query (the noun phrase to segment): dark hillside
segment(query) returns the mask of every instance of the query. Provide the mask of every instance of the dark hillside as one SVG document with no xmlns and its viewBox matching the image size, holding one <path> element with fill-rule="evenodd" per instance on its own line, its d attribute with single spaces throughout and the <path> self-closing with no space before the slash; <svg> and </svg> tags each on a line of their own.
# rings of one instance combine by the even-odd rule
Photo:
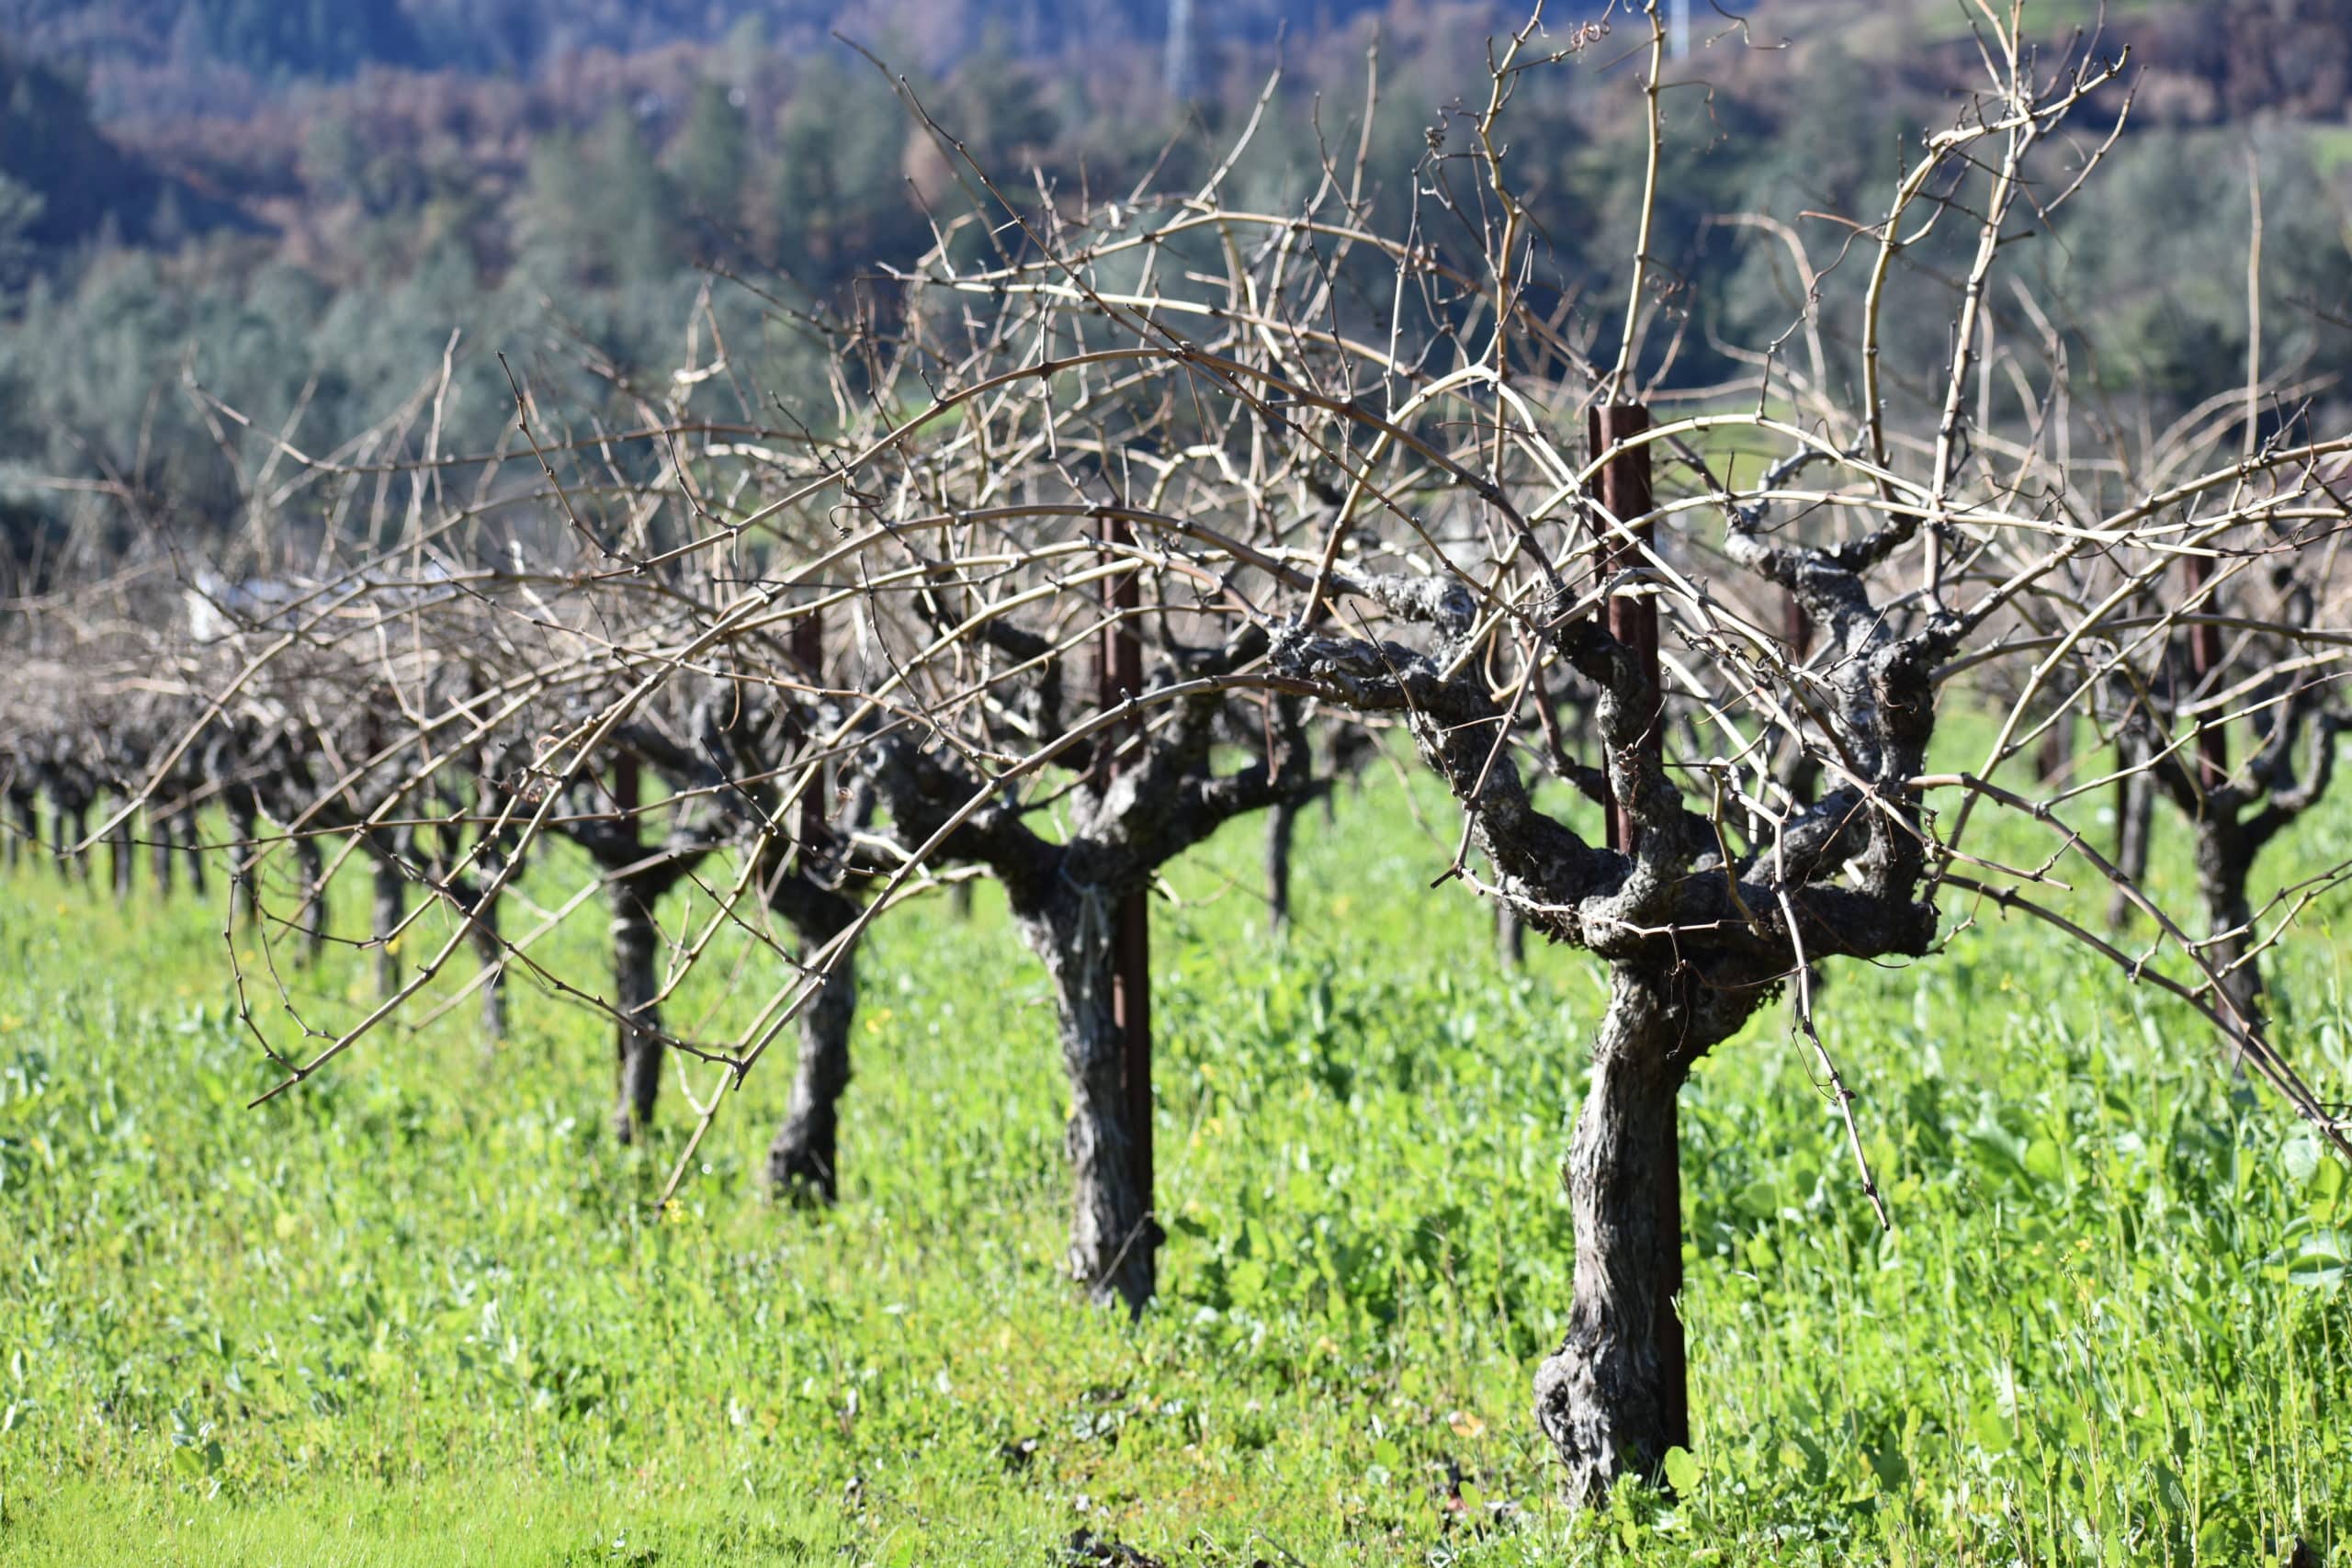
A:
<svg viewBox="0 0 2352 1568">
<path fill-rule="evenodd" d="M 135 468 L 209 521 L 238 491 L 212 437 L 171 385 L 181 367 L 260 421 L 300 415 L 306 436 L 329 446 L 378 420 L 435 366 L 452 328 L 466 330 L 451 438 L 494 442 L 507 419 L 491 348 L 548 355 L 541 370 L 585 399 L 580 360 L 658 368 L 713 267 L 758 280 L 772 298 L 857 312 L 888 306 L 878 275 L 926 249 L 956 171 L 875 69 L 831 33 L 867 44 L 1023 203 L 1112 186 L 1181 192 L 1217 164 L 1280 61 L 1283 75 L 1235 182 L 1263 210 L 1305 200 L 1330 148 L 1352 148 L 1375 39 L 1381 106 L 1367 167 L 1367 219 L 1401 231 L 1481 90 L 1487 39 L 1524 17 L 1495 0 L 1189 0 L 1190 37 L 1171 49 L 1169 0 L 0 0 L 0 502 L 55 511 L 74 484 Z M 2259 168 L 2267 218 L 2262 362 L 2335 397 L 2351 371 L 2352 0 L 2259 0 L 2218 13 L 2208 5 L 2035 3 L 2027 13 L 2052 41 L 2106 18 L 2101 48 L 2132 50 L 2133 99 L 2113 168 L 2034 258 L 2098 388 L 2153 411 L 2245 357 L 2246 175 Z M 1785 249 L 1741 215 L 1775 214 L 1824 262 L 1880 217 L 1871 205 L 1925 127 L 1950 122 L 1980 66 L 1959 0 L 1756 0 L 1742 21 L 1697 0 L 1664 103 L 1666 176 L 1652 247 L 1685 332 L 1671 380 L 1705 387 L 1734 372 L 1718 344 L 1777 336 L 1804 308 Z M 1526 79 L 1514 152 L 1540 205 L 1550 265 L 1597 300 L 1616 296 L 1642 168 L 1636 32 L 1619 8 L 1609 35 L 1568 67 Z M 1940 308 L 1891 324 L 1916 349 L 1950 331 Z M 1546 13 L 1555 46 L 1608 9 L 1591 2 Z M 2078 117 L 2079 136 L 2095 139 L 2125 107 L 2117 88 Z M 1860 267 L 1828 273 L 1827 296 L 1860 286 Z M 2049 152 L 2051 179 L 2089 142 Z"/>
<path fill-rule="evenodd" d="M 0 49 L 0 193 L 14 191 L 13 236 L 7 203 L 0 203 L 0 245 L 10 238 L 45 252 L 76 246 L 102 235 L 132 245 L 174 244 L 205 231 L 229 226 L 251 227 L 235 200 L 208 194 L 164 174 L 116 142 L 93 121 L 87 96 L 76 84 L 54 69 L 14 59 Z"/>
</svg>

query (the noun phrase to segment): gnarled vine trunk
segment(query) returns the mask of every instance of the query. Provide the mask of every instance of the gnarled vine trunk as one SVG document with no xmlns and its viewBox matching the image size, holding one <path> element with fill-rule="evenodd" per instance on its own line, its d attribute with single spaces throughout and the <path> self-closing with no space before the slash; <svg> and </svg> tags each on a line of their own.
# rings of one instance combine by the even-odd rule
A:
<svg viewBox="0 0 2352 1568">
<path fill-rule="evenodd" d="M 1104 887 L 1076 887 L 1065 881 L 1040 905 L 1014 909 L 1023 936 L 1046 966 L 1055 989 L 1061 1047 L 1072 1103 L 1065 1139 L 1073 1176 L 1073 1207 L 1068 1268 L 1096 1303 L 1120 1302 L 1138 1313 L 1156 1290 L 1156 1252 L 1161 1235 L 1137 1179 L 1136 1131 L 1125 1066 L 1125 1038 L 1113 1003 L 1118 897 Z"/>
<path fill-rule="evenodd" d="M 2250 1027 L 2262 1027 L 2263 986 L 2258 959 L 2250 955 L 2253 914 L 2247 890 L 2256 847 L 2238 822 L 2210 815 L 2197 823 L 2196 861 L 2200 897 L 2208 918 L 2204 956 L 2221 976 L 2224 995 Z"/>
<path fill-rule="evenodd" d="M 207 891 L 208 886 L 204 849 L 199 824 L 192 814 L 185 814 L 178 818 L 176 826 L 176 840 L 186 858 L 187 881 L 191 891 L 201 897 Z"/>
<path fill-rule="evenodd" d="M 480 887 L 467 888 L 466 910 L 469 923 L 468 935 L 485 976 L 481 982 L 481 1020 L 483 1051 L 490 1052 L 506 1036 L 507 1020 L 504 970 L 505 946 L 499 931 L 496 896 L 485 897 Z M 493 882 L 502 871 L 495 862 L 486 863 L 481 874 Z"/>
<path fill-rule="evenodd" d="M 2115 864 L 2122 878 L 2136 886 L 2143 884 L 2148 868 L 2156 785 L 2148 770 L 2144 751 L 2127 735 L 2119 744 L 2122 771 L 2117 780 L 2114 808 L 2117 819 Z M 2106 919 L 2110 929 L 2120 929 L 2129 922 L 2135 908 L 2126 891 L 2120 885 L 2110 895 Z"/>
<path fill-rule="evenodd" d="M 599 865 L 604 876 L 615 977 L 616 1089 L 614 1125 L 616 1139 L 625 1145 L 651 1122 L 660 1089 L 664 1055 L 657 998 L 662 988 L 658 960 L 663 943 L 655 919 L 659 902 L 707 853 L 707 846 L 676 835 L 661 847 L 646 842 L 639 818 L 643 802 L 641 757 L 626 751 L 616 760 L 611 777 L 609 812 L 575 824 L 570 832 Z"/>
<path fill-rule="evenodd" d="M 371 841 L 369 852 L 372 866 L 371 934 L 376 942 L 377 989 L 379 997 L 390 997 L 400 989 L 400 965 L 392 945 L 405 913 L 406 885 L 394 851 L 390 845 Z"/>
<path fill-rule="evenodd" d="M 483 1051 L 490 1052 L 504 1039 L 508 1029 L 503 942 L 496 931 L 494 909 L 485 913 L 470 936 L 481 966 L 488 974 L 481 986 L 480 1015 Z"/>
<path fill-rule="evenodd" d="M 130 818 L 126 816 L 107 831 L 109 882 L 113 897 L 118 904 L 127 903 L 131 897 L 135 881 L 135 839 Z"/>
<path fill-rule="evenodd" d="M 9 806 L 16 818 L 17 832 L 7 836 L 6 864 L 11 871 L 17 866 L 21 846 L 28 850 L 37 849 L 40 841 L 38 795 L 30 791 L 13 788 L 9 791 Z"/>
<path fill-rule="evenodd" d="M 1570 1497 L 1599 1497 L 1622 1474 L 1653 1477 L 1669 1448 L 1690 1445 L 1685 1337 L 1675 1300 L 1682 1286 L 1682 1242 L 1678 1134 L 1678 1097 L 1691 1063 L 1713 1040 L 1690 1038 L 1691 1019 L 1673 1000 L 1670 983 L 1631 963 L 1612 967 L 1611 996 L 1596 1046 L 1590 1089 L 1575 1124 L 1566 1177 L 1574 1215 L 1577 1251 L 1572 1314 L 1564 1342 L 1540 1367 L 1534 1383 L 1537 1420 L 1566 1466 Z"/>
<path fill-rule="evenodd" d="M 292 848 L 298 873 L 302 880 L 302 893 L 296 918 L 304 931 L 304 956 L 307 962 L 317 962 L 325 950 L 327 908 L 323 854 L 317 838 L 305 835 L 296 839 Z"/>
<path fill-rule="evenodd" d="M 67 799 L 57 814 L 61 828 L 57 848 L 71 878 L 77 878 L 85 884 L 91 880 L 91 856 L 80 847 L 87 837 L 87 818 L 90 799 L 86 795 L 77 794 Z"/>
<path fill-rule="evenodd" d="M 828 1203 L 840 1195 L 840 1130 L 842 1093 L 849 1089 L 849 1028 L 858 1013 L 858 956 L 854 946 L 836 955 L 815 994 L 799 1012 L 799 1061 L 793 1070 L 793 1100 L 767 1149 L 767 1183 L 783 1200 Z M 797 867 L 778 873 L 766 892 L 770 906 L 792 927 L 805 962 L 859 919 L 857 901 Z M 821 825 L 805 824 L 805 840 L 815 840 Z"/>
<path fill-rule="evenodd" d="M 658 957 L 660 940 L 652 910 L 660 890 L 650 879 L 623 875 L 610 882 L 611 934 L 616 976 L 616 1000 L 620 1018 L 616 1027 L 616 1097 L 614 1127 L 616 1138 L 625 1145 L 651 1122 L 660 1089 L 663 1054 L 660 1038 Z"/>
<path fill-rule="evenodd" d="M 1269 810 L 1265 862 L 1267 880 L 1268 920 L 1270 933 L 1287 931 L 1290 922 L 1291 869 L 1297 809 L 1296 804 L 1284 800 Z"/>
<path fill-rule="evenodd" d="M 787 1114 L 768 1151 L 766 1171 L 771 1187 L 786 1198 L 829 1203 L 838 1197 L 838 1134 L 840 1101 L 852 1077 L 851 1036 L 857 999 L 854 949 L 839 954 L 798 1018 L 799 1049 Z M 855 907 L 837 895 L 837 903 L 796 911 L 795 924 L 805 955 L 840 934 L 855 917 Z"/>
<path fill-rule="evenodd" d="M 258 805 L 250 789 L 237 788 L 231 791 L 228 803 L 232 836 L 229 850 L 229 870 L 232 926 L 249 925 L 257 918 L 258 892 L 254 880 L 258 853 L 256 840 L 259 820 Z"/>
<path fill-rule="evenodd" d="M 171 818 L 167 816 L 152 808 L 145 814 L 150 835 L 149 845 L 150 873 L 159 897 L 168 899 L 173 888 L 175 843 Z"/>
</svg>

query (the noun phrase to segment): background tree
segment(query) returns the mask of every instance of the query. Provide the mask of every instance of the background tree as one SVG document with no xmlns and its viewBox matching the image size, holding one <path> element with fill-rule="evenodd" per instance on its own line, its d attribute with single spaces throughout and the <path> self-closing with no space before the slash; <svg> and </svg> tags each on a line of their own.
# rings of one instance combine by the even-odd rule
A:
<svg viewBox="0 0 2352 1568">
<path fill-rule="evenodd" d="M 734 100 L 738 90 L 722 82 L 707 80 L 697 84 L 677 139 L 674 169 L 687 209 L 725 232 L 732 232 L 741 223 L 742 197 L 752 164 L 746 116 Z"/>
</svg>

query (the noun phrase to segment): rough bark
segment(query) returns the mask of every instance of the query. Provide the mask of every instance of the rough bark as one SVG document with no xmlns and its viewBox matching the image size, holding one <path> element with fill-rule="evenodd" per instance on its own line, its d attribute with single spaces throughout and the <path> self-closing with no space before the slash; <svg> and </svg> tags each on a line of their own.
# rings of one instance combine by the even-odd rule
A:
<svg viewBox="0 0 2352 1568">
<path fill-rule="evenodd" d="M 65 859 L 71 875 L 87 884 L 91 877 L 91 856 L 80 847 L 87 836 L 88 801 L 85 798 L 66 807 L 60 814 L 62 828 L 58 850 Z"/>
<path fill-rule="evenodd" d="M 857 998 L 854 951 L 840 954 L 799 1017 L 799 1051 L 787 1113 L 769 1149 L 766 1170 L 771 1188 L 789 1201 L 831 1203 L 838 1198 L 838 1132 L 840 1101 L 852 1077 L 850 1041 Z"/>
<path fill-rule="evenodd" d="M 400 987 L 400 964 L 390 943 L 405 913 L 406 880 L 390 846 L 371 844 L 369 852 L 372 866 L 371 934 L 376 944 L 377 989 L 379 997 L 391 997 Z"/>
<path fill-rule="evenodd" d="M 175 845 L 171 819 L 161 813 L 151 811 L 148 816 L 150 873 L 159 898 L 168 899 L 173 889 Z"/>
<path fill-rule="evenodd" d="M 1804 804 L 1817 799 L 1821 792 L 1822 772 L 1818 756 L 1802 742 L 1801 734 L 1792 734 L 1779 775 L 1794 800 Z M 1783 637 L 1793 662 L 1802 665 L 1810 658 L 1815 640 L 1815 626 L 1797 595 L 1783 589 L 1781 592 Z"/>
<path fill-rule="evenodd" d="M 302 880 L 302 893 L 296 918 L 304 933 L 303 952 L 306 961 L 315 963 L 323 953 L 326 942 L 327 907 L 325 890 L 326 875 L 322 852 L 316 838 L 305 836 L 297 838 L 292 849 L 299 874 Z"/>
<path fill-rule="evenodd" d="M 177 824 L 177 840 L 186 856 L 187 886 L 194 894 L 201 897 L 208 890 L 208 877 L 205 863 L 204 849 L 198 825 L 194 816 L 182 816 Z"/>
<path fill-rule="evenodd" d="M 616 1139 L 627 1145 L 650 1122 L 658 1097 L 664 1055 L 658 1005 L 661 938 L 655 917 L 660 899 L 697 864 L 709 847 L 681 823 L 663 844 L 648 843 L 640 821 L 645 757 L 633 749 L 616 757 L 606 798 L 610 810 L 583 818 L 567 830 L 604 871 L 615 975 L 616 1090 L 614 1123 Z M 661 739 L 650 733 L 636 737 L 639 745 Z"/>
<path fill-rule="evenodd" d="M 1305 743 L 1294 722 L 1278 723 L 1267 755 L 1233 773 L 1218 774 L 1211 765 L 1223 699 L 1205 695 L 1182 705 L 1170 730 L 1150 730 L 1134 756 L 1092 771 L 1066 806 L 1068 839 L 1056 844 L 1025 826 L 1023 808 L 1007 802 L 964 813 L 950 831 L 945 818 L 974 799 L 978 783 L 943 756 L 898 740 L 874 746 L 864 766 L 876 803 L 901 839 L 919 843 L 939 835 L 938 855 L 987 864 L 1004 890 L 1017 926 L 1052 979 L 1072 1108 L 1067 1140 L 1075 1191 L 1069 1269 L 1097 1302 L 1118 1300 L 1137 1312 L 1154 1292 L 1159 1229 L 1150 1214 L 1150 1088 L 1148 1054 L 1134 1048 L 1148 1039 L 1148 984 L 1134 986 L 1123 1024 L 1118 976 L 1123 966 L 1136 976 L 1148 927 L 1142 899 L 1156 869 L 1238 816 L 1307 795 Z M 1266 632 L 1251 626 L 1217 649 L 1186 653 L 1180 672 L 1193 677 L 1233 670 L 1266 652 Z M 1147 1068 L 1130 1077 L 1131 1059 Z"/>
<path fill-rule="evenodd" d="M 1590 1089 L 1573 1133 L 1566 1178 L 1574 1214 L 1577 1251 L 1572 1318 L 1563 1344 L 1538 1370 L 1534 1385 L 1537 1419 L 1566 1466 L 1571 1497 L 1598 1498 L 1623 1473 L 1653 1478 L 1668 1448 L 1690 1445 L 1685 1339 L 1675 1300 L 1682 1282 L 1677 1096 L 1696 1052 L 1684 1035 L 1686 1021 L 1657 978 L 1629 964 L 1613 965 L 1611 1003 L 1596 1046 Z"/>
<path fill-rule="evenodd" d="M 504 974 L 505 949 L 498 929 L 497 899 L 481 897 L 478 894 L 470 900 L 468 911 L 469 919 L 469 939 L 486 975 L 481 987 L 481 1021 L 483 1051 L 490 1052 L 506 1036 L 507 1021 Z"/>
<path fill-rule="evenodd" d="M 2126 772 L 2116 783 L 2117 846 L 2115 863 L 2122 876 L 2136 885 L 2142 883 L 2147 872 L 2156 787 L 2138 752 L 2127 744 L 2121 756 L 2124 765 L 2136 771 Z M 2120 929 L 2129 922 L 2135 906 L 2120 886 L 2111 893 L 2106 919 L 2110 929 Z"/>
<path fill-rule="evenodd" d="M 1073 1208 L 1068 1267 L 1071 1275 L 1097 1303 L 1121 1302 L 1138 1314 L 1156 1289 L 1156 1250 L 1162 1235 L 1136 1180 L 1135 1144 L 1122 1032 L 1114 1008 L 1114 924 L 1117 897 L 1106 888 L 1065 886 L 1038 908 L 1015 910 L 1023 937 L 1046 965 L 1055 989 L 1061 1046 L 1072 1101 L 1065 1145 L 1073 1173 Z"/>
<path fill-rule="evenodd" d="M 127 818 L 110 829 L 107 834 L 109 884 L 117 904 L 126 904 L 130 898 L 136 879 L 135 862 L 135 840 L 130 821 Z"/>
<path fill-rule="evenodd" d="M 1291 864 L 1298 806 L 1286 800 L 1272 807 L 1269 812 L 1265 861 L 1267 882 L 1268 920 L 1270 933 L 1279 934 L 1288 931 L 1290 919 Z"/>
<path fill-rule="evenodd" d="M 787 1113 L 769 1148 L 765 1171 L 773 1192 L 788 1201 L 820 1204 L 834 1201 L 839 1192 L 838 1130 L 841 1100 L 852 1077 L 851 1036 L 857 999 L 854 949 L 836 954 L 818 992 L 808 999 L 798 1019 L 799 1049 Z M 811 957 L 856 922 L 859 903 L 842 888 L 810 873 L 807 862 L 797 855 L 792 864 L 779 867 L 765 885 L 768 904 L 794 931 L 805 960 Z M 815 842 L 822 825 L 804 823 L 805 842 Z"/>
<path fill-rule="evenodd" d="M 2240 823 L 2210 816 L 2198 823 L 2196 854 L 2199 886 L 2207 918 L 2206 958 L 2222 978 L 2223 994 L 2250 1027 L 2259 1032 L 2263 1024 L 2263 985 L 2257 959 L 2249 956 L 2253 914 L 2247 891 L 2256 850 Z"/>
<path fill-rule="evenodd" d="M 659 1010 L 659 957 L 662 943 L 655 917 L 660 898 L 684 877 L 705 852 L 699 849 L 647 850 L 640 845 L 633 819 L 621 828 L 590 837 L 584 843 L 605 869 L 615 977 L 616 1091 L 614 1122 L 616 1138 L 625 1145 L 650 1122 L 659 1094 L 664 1055 Z"/>
<path fill-rule="evenodd" d="M 258 808 L 250 792 L 240 789 L 231 793 L 228 808 L 232 823 L 232 841 L 229 847 L 229 869 L 232 925 L 247 925 L 255 920 L 258 904 L 254 876 L 257 855 Z"/>
</svg>

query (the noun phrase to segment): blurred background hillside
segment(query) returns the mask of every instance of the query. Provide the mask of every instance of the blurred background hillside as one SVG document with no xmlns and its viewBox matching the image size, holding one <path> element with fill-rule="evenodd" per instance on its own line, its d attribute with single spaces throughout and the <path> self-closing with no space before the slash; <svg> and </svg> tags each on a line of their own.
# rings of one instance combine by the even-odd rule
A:
<svg viewBox="0 0 2352 1568">
<path fill-rule="evenodd" d="M 703 326 L 724 332 L 749 403 L 808 380 L 805 339 L 779 326 L 792 310 L 888 321 L 887 270 L 930 247 L 938 211 L 964 207 L 951 163 L 843 37 L 882 57 L 1020 201 L 1064 206 L 1138 186 L 1181 195 L 1222 156 L 1279 62 L 1283 74 L 1234 189 L 1261 210 L 1296 206 L 1357 142 L 1374 40 L 1381 81 L 1365 203 L 1371 223 L 1400 231 L 1444 181 L 1444 132 L 1484 95 L 1487 39 L 1525 13 L 1475 0 L 0 0 L 0 526 L 18 584 L 39 581 L 64 551 L 122 551 L 139 530 L 197 547 L 250 518 L 255 447 L 203 392 L 310 454 L 334 453 L 400 411 L 458 341 L 441 450 L 490 450 L 512 421 L 500 350 L 567 419 L 630 421 Z M 2120 418 L 2160 419 L 2244 372 L 2249 180 L 2258 171 L 2264 205 L 2263 364 L 2326 400 L 2352 359 L 2352 0 L 2110 4 L 2040 0 L 2027 13 L 2054 48 L 2081 29 L 2102 53 L 2131 48 L 2135 101 L 2109 165 L 2037 258 L 2077 377 Z M 1658 254 L 1683 323 L 1667 378 L 1694 389 L 1753 369 L 1729 345 L 1771 342 L 1800 316 L 1804 292 L 1782 242 L 1724 218 L 1764 211 L 1795 227 L 1822 267 L 1875 211 L 1923 128 L 1951 120 L 1981 73 L 1962 0 L 1694 0 L 1674 66 Z M 1567 68 L 1525 79 L 1513 158 L 1541 215 L 1565 310 L 1623 271 L 1641 171 L 1636 23 L 1589 0 L 1546 12 L 1549 38 L 1608 18 L 1615 28 Z M 2085 148 L 2113 124 L 2120 91 L 2078 122 Z M 1900 330 L 1939 343 L 1950 320 L 1928 312 Z M 1825 299 L 1857 284 L 1852 268 L 1824 278 Z"/>
</svg>

